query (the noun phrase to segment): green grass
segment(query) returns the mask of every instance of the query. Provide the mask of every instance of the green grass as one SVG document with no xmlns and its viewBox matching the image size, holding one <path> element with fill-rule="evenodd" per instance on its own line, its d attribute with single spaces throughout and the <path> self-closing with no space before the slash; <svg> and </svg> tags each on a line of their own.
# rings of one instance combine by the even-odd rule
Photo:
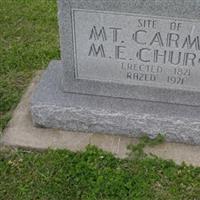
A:
<svg viewBox="0 0 200 200">
<path fill-rule="evenodd" d="M 36 152 L 28 152 L 20 150 L 11 151 L 11 150 L 0 151 L 0 200 L 63 200 L 67 199 L 72 200 L 76 200 L 80 199 L 87 200 L 124 200 L 128 199 L 133 200 L 183 200 L 200 200 L 200 168 L 185 165 L 177 166 L 171 161 L 165 161 L 152 156 L 146 156 L 143 151 L 145 144 L 154 145 L 164 140 L 161 136 L 152 142 L 145 138 L 136 146 L 128 146 L 131 151 L 128 158 L 121 160 L 116 158 L 112 155 L 104 152 L 93 147 L 88 147 L 85 152 L 73 153 L 65 150 L 49 151 L 40 153 Z M 0 132 L 5 128 L 10 118 L 13 111 L 36 70 L 45 68 L 51 59 L 58 59 L 60 54 L 59 50 L 58 33 L 56 0 L 0 0 L 0 110 Z"/>
<path fill-rule="evenodd" d="M 45 68 L 50 60 L 59 58 L 58 26 L 57 23 L 57 9 L 56 0 L 0 0 L 0 133 L 6 125 L 11 115 L 12 111 L 16 106 L 22 95 L 24 90 L 27 86 L 36 70 Z"/>
<path fill-rule="evenodd" d="M 20 150 L 13 152 L 0 152 L 0 199 L 13 200 L 67 200 L 65 199 L 74 200 L 134 200 L 196 200 L 200 199 L 200 168 L 196 168 L 184 165 L 178 166 L 171 161 L 164 161 L 155 157 L 144 157 L 141 159 L 125 159 L 121 160 L 116 158 L 111 154 L 102 151 L 90 146 L 85 152 L 74 153 L 64 150 L 59 150 L 55 151 L 51 150 L 42 153 L 24 152 Z"/>
</svg>

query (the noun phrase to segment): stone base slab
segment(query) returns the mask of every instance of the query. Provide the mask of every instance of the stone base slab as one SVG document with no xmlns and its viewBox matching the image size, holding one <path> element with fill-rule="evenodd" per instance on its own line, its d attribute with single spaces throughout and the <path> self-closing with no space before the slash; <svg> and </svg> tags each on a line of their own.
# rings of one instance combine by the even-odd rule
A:
<svg viewBox="0 0 200 200">
<path fill-rule="evenodd" d="M 155 137 L 158 133 L 165 134 L 167 141 L 179 142 L 193 144 L 200 144 L 200 108 L 197 106 L 193 106 L 173 104 L 157 102 L 145 101 L 131 99 L 107 97 L 101 96 L 76 94 L 63 92 L 61 88 L 62 88 L 63 69 L 60 61 L 52 61 L 47 69 L 42 76 L 41 80 L 31 100 L 31 111 L 34 124 L 42 127 L 51 128 L 57 128 L 70 131 L 92 132 L 99 133 L 108 133 L 132 136 L 137 137 L 141 136 L 143 133 L 147 134 L 151 137 Z"/>
<path fill-rule="evenodd" d="M 72 132 L 56 129 L 40 128 L 33 126 L 32 120 L 30 112 L 30 98 L 37 85 L 40 78 L 39 73 L 32 82 L 23 97 L 20 103 L 14 112 L 12 118 L 4 132 L 0 140 L 0 149 L 6 146 L 19 147 L 27 149 L 44 150 L 49 148 L 56 149 L 61 149 L 65 148 L 73 151 L 82 150 L 89 144 L 95 145 L 100 148 L 113 153 L 117 156 L 122 158 L 126 156 L 128 144 L 136 144 L 138 140 L 131 137 L 121 136 L 109 134 L 98 134 L 92 133 Z M 164 159 L 172 159 L 179 164 L 183 162 L 196 166 L 200 166 L 200 146 L 195 146 L 183 144 L 171 143 L 165 143 L 159 145 L 152 148 L 146 148 L 145 151 L 156 155 Z"/>
</svg>

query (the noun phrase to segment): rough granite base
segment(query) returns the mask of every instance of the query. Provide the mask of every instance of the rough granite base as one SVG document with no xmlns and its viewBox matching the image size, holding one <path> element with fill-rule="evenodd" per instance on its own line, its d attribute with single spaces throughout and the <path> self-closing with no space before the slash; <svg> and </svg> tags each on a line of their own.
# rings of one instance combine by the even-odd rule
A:
<svg viewBox="0 0 200 200">
<path fill-rule="evenodd" d="M 129 136 L 138 137 L 145 133 L 154 138 L 159 133 L 163 133 L 168 141 L 196 144 L 200 144 L 200 117 L 199 112 L 200 108 L 197 106 L 192 106 L 155 102 L 145 101 L 130 99 L 108 97 L 91 95 L 87 95 L 68 93 L 62 91 L 61 82 L 63 75 L 63 67 L 61 61 L 52 61 L 49 65 L 48 69 L 45 71 L 37 88 L 32 97 L 31 104 L 31 111 L 34 124 L 44 127 L 51 128 L 60 128 L 65 130 L 86 132 L 107 133 L 129 135 Z"/>
</svg>

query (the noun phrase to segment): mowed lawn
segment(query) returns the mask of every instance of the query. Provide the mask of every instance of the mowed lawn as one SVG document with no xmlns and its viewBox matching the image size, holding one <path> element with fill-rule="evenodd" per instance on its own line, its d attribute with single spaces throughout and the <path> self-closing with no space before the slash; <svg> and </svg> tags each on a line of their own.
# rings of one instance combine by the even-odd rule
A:
<svg viewBox="0 0 200 200">
<path fill-rule="evenodd" d="M 59 59 L 59 41 L 58 36 L 57 13 L 57 9 L 56 0 L 0 0 L 0 133 L 6 125 L 14 108 L 15 108 L 21 97 L 25 88 L 26 88 L 36 70 L 42 69 L 47 66 L 48 62 L 52 59 Z"/>
<path fill-rule="evenodd" d="M 66 150 L 50 150 L 43 152 L 37 152 L 18 150 L 10 150 L 6 149 L 0 151 L 0 200 L 63 200 L 67 199 L 72 200 L 167 200 L 200 200 L 200 168 L 197 168 L 183 164 L 179 166 L 171 161 L 165 161 L 153 156 L 145 156 L 142 151 L 142 148 L 149 140 L 142 140 L 139 146 L 133 147 L 130 156 L 126 159 L 119 159 L 110 154 L 91 146 L 90 146 L 83 152 L 72 153 Z M 40 69 L 44 69 L 52 59 L 59 59 L 60 55 L 58 33 L 56 0 L 0 0 L 0 133 L 4 129 L 11 116 L 13 110 L 18 103 L 23 93 L 36 71 Z"/>
</svg>

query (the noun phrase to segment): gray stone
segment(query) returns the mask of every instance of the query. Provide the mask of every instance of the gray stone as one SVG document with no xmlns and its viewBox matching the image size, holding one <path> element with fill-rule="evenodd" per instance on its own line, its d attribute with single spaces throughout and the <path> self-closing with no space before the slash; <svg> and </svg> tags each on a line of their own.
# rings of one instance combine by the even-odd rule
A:
<svg viewBox="0 0 200 200">
<path fill-rule="evenodd" d="M 122 134 L 136 137 L 141 136 L 142 133 L 148 133 L 149 137 L 154 137 L 159 133 L 165 134 L 168 141 L 172 141 L 196 144 L 200 144 L 200 136 L 199 132 L 200 128 L 200 123 L 199 116 L 200 108 L 198 107 L 163 103 L 159 102 L 150 102 L 138 100 L 90 95 L 75 94 L 63 92 L 60 88 L 60 81 L 62 77 L 62 65 L 60 61 L 53 61 L 44 73 L 36 91 L 34 93 L 31 103 L 31 111 L 34 123 L 41 126 L 51 128 L 61 128 L 66 130 L 88 132 Z"/>
<path fill-rule="evenodd" d="M 58 128 L 75 131 L 120 134 L 138 137 L 145 133 L 154 138 L 159 133 L 165 134 L 168 141 L 181 142 L 195 144 L 200 144 L 200 87 L 199 83 L 200 77 L 200 59 L 199 55 L 200 45 L 199 35 L 200 1 L 173 0 L 76 0 L 58 0 L 59 22 L 61 43 L 61 61 L 52 61 L 42 77 L 37 89 L 33 95 L 31 103 L 31 111 L 34 124 L 49 128 Z"/>
<path fill-rule="evenodd" d="M 178 19 L 154 16 L 146 16 L 137 14 L 116 12 L 94 11 L 88 10 L 72 9 L 73 14 L 74 32 L 73 36 L 74 42 L 75 75 L 76 79 L 90 80 L 94 80 L 102 82 L 110 82 L 129 85 L 141 85 L 154 87 L 176 89 L 193 91 L 200 91 L 200 87 L 199 83 L 200 77 L 200 68 L 198 68 L 200 58 L 198 52 L 200 48 L 199 31 L 200 33 L 200 21 Z M 195 53 L 191 53 L 192 49 Z"/>
<path fill-rule="evenodd" d="M 34 127 L 31 118 L 30 112 L 30 108 L 29 104 L 31 95 L 35 89 L 40 78 L 41 71 L 34 79 L 23 96 L 19 104 L 13 114 L 12 118 L 7 127 L 0 138 L 0 150 L 6 151 L 8 147 L 18 147 L 26 149 L 37 150 L 43 150 L 51 148 L 54 149 L 68 149 L 73 151 L 77 151 L 84 150 L 87 145 L 94 145 L 104 150 L 112 153 L 116 156 L 122 158 L 126 157 L 128 152 L 126 147 L 130 144 L 137 144 L 138 140 L 134 138 L 124 136 L 108 134 L 102 134 L 75 132 L 66 131 L 57 129 L 53 129 Z M 172 143 L 162 143 L 164 144 L 157 145 L 151 148 L 148 147 L 143 150 L 147 153 L 153 154 L 163 159 L 167 159 L 174 160 L 178 164 L 184 162 L 189 165 L 200 166 L 200 146 L 184 144 Z"/>
<path fill-rule="evenodd" d="M 98 17 L 100 12 L 105 11 L 109 12 L 141 15 L 149 16 L 151 19 L 154 15 L 157 18 L 167 17 L 167 19 L 174 19 L 181 18 L 180 21 L 185 21 L 189 22 L 193 19 L 196 24 L 200 17 L 199 11 L 200 7 L 200 1 L 174 0 L 107 0 L 84 0 L 80 1 L 74 0 L 59 0 L 59 18 L 61 42 L 61 52 L 65 75 L 63 78 L 63 90 L 67 92 L 107 96 L 154 101 L 200 106 L 200 92 L 195 90 L 195 88 L 187 89 L 189 88 L 183 86 L 181 90 L 175 86 L 171 86 L 167 84 L 164 89 L 162 86 L 155 87 L 155 83 L 151 88 L 147 82 L 144 86 L 139 83 L 134 85 L 126 84 L 120 84 L 120 82 L 109 82 L 111 81 L 104 82 L 96 80 L 82 79 L 77 79 L 75 67 L 76 66 L 74 54 L 73 33 L 73 29 L 74 23 L 72 19 L 72 9 L 78 10 L 82 10 L 86 12 L 92 11 L 96 11 Z M 81 29 L 88 26 L 87 21 L 85 21 Z M 82 43 L 83 51 L 85 47 L 85 43 L 83 39 Z M 193 72 L 192 79 L 195 78 L 197 73 Z M 111 26 L 119 20 L 118 18 L 113 20 L 113 24 Z M 109 22 L 102 22 L 102 26 L 107 24 Z M 85 60 L 90 63 L 88 56 Z M 107 73 L 111 73 L 111 69 L 108 69 Z M 99 58 L 95 61 L 98 62 Z"/>
</svg>

